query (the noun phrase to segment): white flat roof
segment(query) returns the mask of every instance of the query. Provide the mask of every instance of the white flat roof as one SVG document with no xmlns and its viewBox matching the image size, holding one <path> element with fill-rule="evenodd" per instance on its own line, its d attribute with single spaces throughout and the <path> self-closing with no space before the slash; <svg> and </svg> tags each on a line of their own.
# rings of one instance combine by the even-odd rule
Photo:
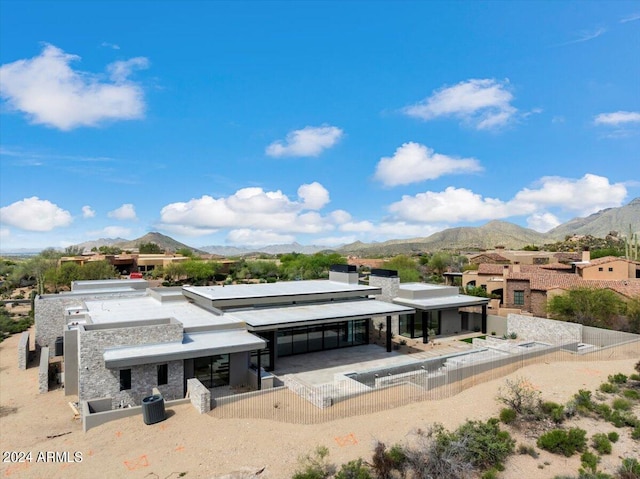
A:
<svg viewBox="0 0 640 479">
<path fill-rule="evenodd" d="M 273 329 L 278 326 L 288 327 L 312 323 L 317 324 L 342 320 L 364 319 L 376 316 L 414 313 L 414 308 L 381 301 L 362 299 L 364 300 L 340 301 L 300 305 L 285 306 L 270 308 L 259 308 L 247 310 L 225 312 L 225 316 L 232 316 L 238 321 L 244 322 L 251 328 L 257 330 Z"/>
<path fill-rule="evenodd" d="M 478 297 L 458 294 L 449 296 L 438 297 L 423 299 L 410 299 L 397 297 L 392 299 L 394 303 L 414 307 L 415 309 L 426 310 L 433 310 L 454 308 L 486 304 L 488 303 L 489 298 Z"/>
<path fill-rule="evenodd" d="M 223 325 L 235 324 L 236 320 L 226 315 L 218 316 L 186 300 L 159 301 L 152 297 L 146 296 L 144 297 L 118 298 L 106 298 L 102 300 L 91 300 L 85 301 L 91 321 L 96 324 L 102 323 L 129 322 L 140 320 L 172 317 L 182 323 L 185 328 L 204 326 Z"/>
<path fill-rule="evenodd" d="M 262 349 L 267 346 L 265 340 L 242 329 L 233 330 L 213 331 L 193 333 L 185 333 L 182 342 L 172 342 L 123 347 L 107 349 L 103 352 L 106 368 L 118 368 L 160 362 L 186 359 Z"/>
<path fill-rule="evenodd" d="M 221 300 L 301 295 L 310 294 L 322 294 L 346 292 L 358 292 L 374 294 L 381 289 L 376 287 L 325 280 L 306 280 L 304 281 L 291 281 L 271 283 L 247 284 L 220 286 L 189 286 L 182 289 L 207 299 L 214 300 Z"/>
</svg>

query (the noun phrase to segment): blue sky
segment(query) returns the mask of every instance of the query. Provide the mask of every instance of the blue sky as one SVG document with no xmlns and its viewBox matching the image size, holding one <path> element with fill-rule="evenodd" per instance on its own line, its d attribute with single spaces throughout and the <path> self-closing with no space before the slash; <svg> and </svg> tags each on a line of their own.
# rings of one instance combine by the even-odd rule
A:
<svg viewBox="0 0 640 479">
<path fill-rule="evenodd" d="M 439 2 L 48 2 L 4 1 L 0 11 L 0 249 L 61 247 L 103 237 L 135 238 L 157 230 L 192 246 L 218 245 L 258 245 L 293 242 L 333 246 L 358 240 L 366 242 L 425 236 L 449 227 L 483 224 L 496 218 L 544 231 L 573 218 L 627 203 L 640 194 L 640 3 L 623 1 Z"/>
</svg>

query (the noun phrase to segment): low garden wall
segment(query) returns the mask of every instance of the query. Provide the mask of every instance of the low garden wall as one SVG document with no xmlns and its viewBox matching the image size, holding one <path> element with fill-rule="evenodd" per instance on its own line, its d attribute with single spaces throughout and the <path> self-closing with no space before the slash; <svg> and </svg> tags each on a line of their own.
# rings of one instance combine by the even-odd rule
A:
<svg viewBox="0 0 640 479">
<path fill-rule="evenodd" d="M 30 339 L 28 331 L 23 331 L 21 335 L 19 342 L 18 349 L 18 368 L 22 370 L 26 370 L 27 369 L 29 354 L 29 341 Z"/>
<path fill-rule="evenodd" d="M 191 403 L 200 414 L 205 413 L 211 410 L 211 392 L 196 378 L 187 379 L 187 393 Z"/>
<path fill-rule="evenodd" d="M 42 347 L 40 350 L 40 359 L 38 375 L 38 390 L 40 394 L 48 392 L 49 388 L 49 347 Z"/>
</svg>

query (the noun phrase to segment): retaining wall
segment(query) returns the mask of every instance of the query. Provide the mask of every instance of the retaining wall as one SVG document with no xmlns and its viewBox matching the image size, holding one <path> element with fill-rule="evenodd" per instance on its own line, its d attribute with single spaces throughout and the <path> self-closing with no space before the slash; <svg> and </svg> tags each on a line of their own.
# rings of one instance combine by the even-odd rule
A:
<svg viewBox="0 0 640 479">
<path fill-rule="evenodd" d="M 38 389 L 40 394 L 48 392 L 49 368 L 49 347 L 43 347 L 40 351 L 40 359 L 38 377 Z"/>
<path fill-rule="evenodd" d="M 27 369 L 29 354 L 29 341 L 30 339 L 28 331 L 24 331 L 21 335 L 19 342 L 18 349 L 18 368 L 22 370 Z"/>
<path fill-rule="evenodd" d="M 187 393 L 192 404 L 199 413 L 205 413 L 211 410 L 211 392 L 196 378 L 187 379 Z"/>
</svg>

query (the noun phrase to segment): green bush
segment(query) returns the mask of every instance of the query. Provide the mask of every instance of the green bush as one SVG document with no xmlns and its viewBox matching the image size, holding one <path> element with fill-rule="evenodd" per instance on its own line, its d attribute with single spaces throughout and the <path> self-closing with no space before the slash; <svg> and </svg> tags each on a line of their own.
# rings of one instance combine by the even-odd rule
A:
<svg viewBox="0 0 640 479">
<path fill-rule="evenodd" d="M 492 469 L 487 470 L 486 472 L 481 475 L 481 479 L 498 479 L 498 472 L 497 470 L 492 468 Z"/>
<path fill-rule="evenodd" d="M 583 452 L 586 446 L 586 431 L 578 428 L 572 428 L 567 431 L 560 429 L 554 429 L 540 436 L 537 442 L 538 447 L 553 453 L 562 454 L 568 457 L 577 452 Z"/>
<path fill-rule="evenodd" d="M 640 392 L 634 389 L 625 389 L 623 392 L 623 396 L 628 399 L 633 400 L 640 400 Z"/>
<path fill-rule="evenodd" d="M 635 440 L 640 440 L 640 425 L 638 426 L 637 426 L 633 429 L 631 434 L 631 438 Z"/>
<path fill-rule="evenodd" d="M 623 411 L 615 410 L 611 414 L 607 420 L 612 423 L 616 427 L 635 427 L 640 424 L 640 421 L 631 412 L 627 411 Z"/>
<path fill-rule="evenodd" d="M 613 431 L 607 434 L 608 439 L 613 443 L 616 443 L 619 439 L 619 435 L 617 432 Z"/>
<path fill-rule="evenodd" d="M 619 374 L 611 375 L 607 378 L 610 383 L 618 384 L 622 384 L 627 382 L 628 377 L 621 373 L 617 373 Z"/>
<path fill-rule="evenodd" d="M 299 459 L 303 470 L 296 471 L 292 477 L 292 479 L 326 479 L 332 476 L 335 471 L 335 466 L 327 461 L 327 457 L 329 453 L 329 449 L 323 446 L 318 446 L 313 454 L 307 455 Z"/>
<path fill-rule="evenodd" d="M 340 469 L 335 476 L 335 479 L 372 479 L 372 476 L 367 465 L 363 463 L 362 459 L 357 459 L 342 465 Z"/>
<path fill-rule="evenodd" d="M 490 419 L 486 422 L 476 421 L 468 421 L 458 428 L 455 433 L 451 436 L 451 439 L 461 441 L 465 446 L 464 457 L 475 466 L 481 469 L 485 469 L 494 467 L 500 464 L 510 455 L 514 452 L 515 442 L 507 431 L 500 431 L 498 419 Z"/>
<path fill-rule="evenodd" d="M 633 458 L 624 458 L 620 467 L 617 472 L 618 472 L 617 477 L 621 479 L 640 479 L 640 463 L 637 459 Z"/>
<path fill-rule="evenodd" d="M 614 384 L 607 382 L 600 384 L 599 390 L 604 393 L 615 393 L 618 391 L 618 387 Z"/>
<path fill-rule="evenodd" d="M 579 390 L 574 396 L 574 402 L 576 406 L 577 411 L 583 413 L 588 412 L 594 410 L 595 404 L 592 399 L 591 395 L 591 391 L 585 390 Z"/>
<path fill-rule="evenodd" d="M 597 466 L 600 461 L 600 458 L 594 454 L 590 452 L 586 451 L 581 456 L 581 463 L 584 468 L 594 473 L 597 469 Z"/>
<path fill-rule="evenodd" d="M 640 381 L 640 374 L 638 374 L 634 373 L 629 376 L 629 379 L 636 381 Z"/>
<path fill-rule="evenodd" d="M 617 398 L 613 400 L 612 405 L 613 409 L 617 411 L 627 411 L 631 409 L 631 405 L 630 401 L 627 400 L 622 398 Z"/>
<path fill-rule="evenodd" d="M 520 444 L 518 448 L 518 453 L 522 455 L 528 455 L 534 458 L 534 459 L 539 457 L 538 453 L 533 446 L 526 445 L 522 444 Z"/>
<path fill-rule="evenodd" d="M 540 409 L 544 415 L 552 419 L 555 423 L 559 423 L 563 422 L 565 418 L 565 414 L 564 407 L 557 403 L 550 401 L 545 401 L 540 404 Z"/>
<path fill-rule="evenodd" d="M 603 433 L 598 433 L 592 436 L 592 445 L 595 450 L 601 455 L 607 454 L 611 454 L 612 449 L 612 445 L 610 440 L 609 440 L 608 436 Z"/>
<path fill-rule="evenodd" d="M 510 424 L 514 422 L 517 416 L 517 414 L 515 410 L 511 408 L 503 408 L 500 412 L 499 417 L 501 422 L 505 424 Z"/>
</svg>

